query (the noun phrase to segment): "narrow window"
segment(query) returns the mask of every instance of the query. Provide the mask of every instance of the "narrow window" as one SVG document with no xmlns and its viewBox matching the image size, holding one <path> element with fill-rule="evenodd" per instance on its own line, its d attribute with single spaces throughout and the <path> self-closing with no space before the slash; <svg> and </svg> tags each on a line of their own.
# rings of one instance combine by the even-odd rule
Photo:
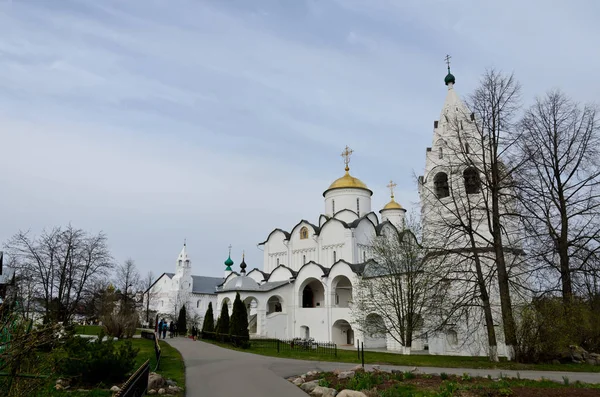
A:
<svg viewBox="0 0 600 397">
<path fill-rule="evenodd" d="M 463 123 L 461 119 L 460 124 L 460 130 L 463 130 Z"/>
<path fill-rule="evenodd" d="M 276 260 L 276 264 L 278 267 L 280 263 L 280 259 L 278 257 Z"/>
<path fill-rule="evenodd" d="M 469 144 L 467 143 L 466 142 L 464 146 L 465 148 L 465 153 L 468 154 L 469 154 Z"/>
<path fill-rule="evenodd" d="M 463 174 L 465 186 L 465 190 L 467 194 L 475 194 L 480 192 L 480 182 L 479 175 L 476 169 L 472 168 L 467 168 Z"/>
<path fill-rule="evenodd" d="M 197 308 L 199 308 L 200 304 L 201 301 L 199 299 L 197 302 Z"/>
<path fill-rule="evenodd" d="M 438 128 L 438 121 L 436 121 L 438 120 L 434 121 L 434 128 Z"/>
<path fill-rule="evenodd" d="M 441 146 L 439 149 L 439 159 L 442 159 L 443 157 L 443 149 Z"/>
<path fill-rule="evenodd" d="M 475 120 L 475 116 L 474 113 L 471 113 L 470 118 L 471 121 L 474 121 Z"/>
<path fill-rule="evenodd" d="M 441 172 L 436 174 L 434 178 L 434 190 L 436 195 L 438 199 L 450 196 L 449 195 L 449 191 L 448 178 L 447 173 Z"/>
<path fill-rule="evenodd" d="M 306 264 L 306 255 L 303 255 L 303 264 Z"/>
<path fill-rule="evenodd" d="M 361 216 L 360 215 L 360 209 L 359 198 L 357 198 L 356 201 L 357 215 Z"/>
<path fill-rule="evenodd" d="M 367 252 L 363 251 L 363 262 L 366 262 L 366 253 Z"/>
<path fill-rule="evenodd" d="M 334 263 L 338 260 L 337 259 L 336 251 L 333 251 L 333 261 Z"/>
<path fill-rule="evenodd" d="M 339 296 L 337 293 L 335 296 L 335 304 L 338 305 L 339 305 Z"/>
<path fill-rule="evenodd" d="M 335 214 L 335 200 L 332 200 L 332 213 Z"/>
</svg>

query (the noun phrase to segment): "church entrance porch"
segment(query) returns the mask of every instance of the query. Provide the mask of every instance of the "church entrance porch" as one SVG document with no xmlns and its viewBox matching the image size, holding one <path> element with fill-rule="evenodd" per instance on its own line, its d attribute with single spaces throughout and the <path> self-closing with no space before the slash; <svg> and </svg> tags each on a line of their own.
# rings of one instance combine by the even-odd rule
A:
<svg viewBox="0 0 600 397">
<path fill-rule="evenodd" d="M 302 308 L 307 308 L 324 307 L 325 300 L 324 287 L 322 283 L 318 280 L 314 278 L 309 278 L 304 282 L 304 286 L 300 289 L 301 293 L 300 300 Z"/>
<path fill-rule="evenodd" d="M 246 306 L 248 318 L 248 329 L 250 334 L 256 334 L 258 329 L 258 312 L 257 310 L 258 306 L 258 302 L 256 298 L 252 297 L 246 297 L 243 302 Z"/>
<path fill-rule="evenodd" d="M 354 332 L 348 321 L 342 319 L 335 322 L 332 327 L 332 341 L 338 345 L 354 345 Z"/>
</svg>

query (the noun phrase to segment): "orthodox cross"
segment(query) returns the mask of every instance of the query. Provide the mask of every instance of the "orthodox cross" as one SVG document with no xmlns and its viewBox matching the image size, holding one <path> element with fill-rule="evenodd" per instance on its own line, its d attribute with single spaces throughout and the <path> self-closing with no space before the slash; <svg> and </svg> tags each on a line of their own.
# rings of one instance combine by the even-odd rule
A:
<svg viewBox="0 0 600 397">
<path fill-rule="evenodd" d="M 231 243 L 228 247 L 229 251 L 229 258 L 231 255 L 231 250 L 232 248 Z"/>
<path fill-rule="evenodd" d="M 448 71 L 450 71 L 450 61 L 451 57 L 450 55 L 446 55 L 445 60 L 446 64 L 447 62 Z"/>
<path fill-rule="evenodd" d="M 391 194 L 391 198 L 394 199 L 394 189 L 397 185 L 391 179 L 390 182 L 387 186 L 390 190 Z"/>
<path fill-rule="evenodd" d="M 351 149 L 346 145 L 345 149 L 344 150 L 341 154 L 342 155 L 340 156 L 344 158 L 345 168 L 346 171 L 349 171 L 349 167 L 350 157 L 354 151 Z"/>
<path fill-rule="evenodd" d="M 184 246 L 186 246 L 186 238 L 184 238 Z"/>
</svg>

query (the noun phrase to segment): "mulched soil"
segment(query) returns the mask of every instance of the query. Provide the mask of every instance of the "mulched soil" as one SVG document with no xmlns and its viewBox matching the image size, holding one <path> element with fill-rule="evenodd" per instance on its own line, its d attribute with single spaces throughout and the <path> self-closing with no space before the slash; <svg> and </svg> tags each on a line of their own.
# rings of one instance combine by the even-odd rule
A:
<svg viewBox="0 0 600 397">
<path fill-rule="evenodd" d="M 456 392 L 454 396 L 467 397 L 563 397 L 569 396 L 586 397 L 600 397 L 600 389 L 594 389 L 556 384 L 555 387 L 532 387 L 512 386 L 508 388 L 500 388 L 489 387 L 496 381 L 485 378 L 473 378 L 463 379 L 459 376 L 449 376 L 443 381 L 440 376 L 417 374 L 413 378 L 409 379 L 397 380 L 400 375 L 392 374 L 385 372 L 378 372 L 383 378 L 383 382 L 376 386 L 376 390 L 386 390 L 401 382 L 405 384 L 414 386 L 416 390 L 429 391 L 439 391 L 443 383 L 448 382 L 456 383 L 464 387 L 468 387 L 468 390 L 461 390 Z M 306 381 L 321 379 L 325 378 L 330 387 L 334 388 L 339 391 L 347 388 L 350 379 L 338 379 L 337 374 L 331 373 L 319 373 L 319 374 L 307 377 Z M 360 369 L 357 373 L 362 372 Z"/>
</svg>

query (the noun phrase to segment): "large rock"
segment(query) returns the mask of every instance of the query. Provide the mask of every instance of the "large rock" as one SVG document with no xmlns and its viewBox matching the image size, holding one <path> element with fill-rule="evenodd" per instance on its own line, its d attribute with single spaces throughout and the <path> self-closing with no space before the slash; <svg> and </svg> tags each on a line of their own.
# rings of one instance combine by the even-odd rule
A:
<svg viewBox="0 0 600 397">
<path fill-rule="evenodd" d="M 316 370 L 311 370 L 313 371 L 308 371 L 306 374 L 307 377 L 316 375 L 320 372 Z"/>
<path fill-rule="evenodd" d="M 351 390 L 347 389 L 339 392 L 336 397 L 367 397 L 365 394 L 359 391 Z"/>
<path fill-rule="evenodd" d="M 157 394 L 157 390 L 155 389 L 149 389 L 147 394 L 149 395 L 153 395 Z"/>
<path fill-rule="evenodd" d="M 164 387 L 166 383 L 164 378 L 159 374 L 153 372 L 149 374 L 148 383 L 148 389 L 155 389 L 157 390 Z"/>
<path fill-rule="evenodd" d="M 114 393 L 120 391 L 120 388 L 119 387 L 115 385 L 116 386 L 111 387 L 110 390 L 110 391 Z"/>
<path fill-rule="evenodd" d="M 300 388 L 304 391 L 308 393 L 310 393 L 318 386 L 319 380 L 312 380 L 314 381 L 306 382 L 300 385 Z"/>
<path fill-rule="evenodd" d="M 161 395 L 162 395 L 166 394 L 166 390 L 163 388 L 161 388 L 158 390 L 158 394 Z"/>
<path fill-rule="evenodd" d="M 316 386 L 310 394 L 311 396 L 316 397 L 335 397 L 337 393 L 336 389 L 319 386 Z"/>
<path fill-rule="evenodd" d="M 338 376 L 338 379 L 345 379 L 354 377 L 355 373 L 355 371 L 343 371 L 345 372 L 340 372 Z"/>
<path fill-rule="evenodd" d="M 351 370 L 351 371 L 355 371 L 355 372 L 363 369 L 362 365 L 359 364 L 359 365 L 354 366 Z"/>
<path fill-rule="evenodd" d="M 300 377 L 297 378 L 292 381 L 292 382 L 294 385 L 299 386 L 303 384 L 305 380 Z"/>
</svg>

